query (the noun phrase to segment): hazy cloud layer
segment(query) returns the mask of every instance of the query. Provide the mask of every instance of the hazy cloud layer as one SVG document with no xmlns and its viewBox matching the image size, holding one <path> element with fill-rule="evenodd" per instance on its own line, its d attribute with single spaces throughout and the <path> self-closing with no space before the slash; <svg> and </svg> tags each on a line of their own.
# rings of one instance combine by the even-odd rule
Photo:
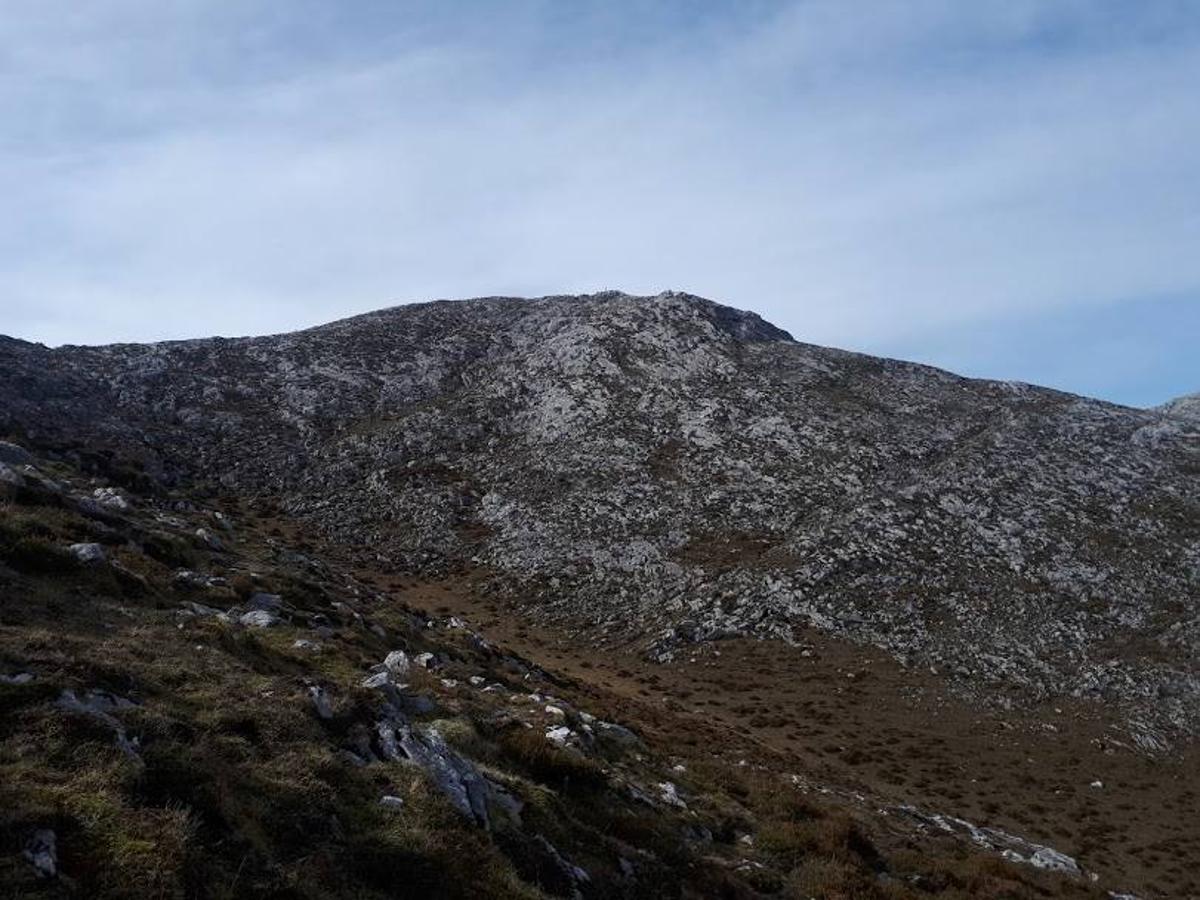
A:
<svg viewBox="0 0 1200 900">
<path fill-rule="evenodd" d="M 1200 300 L 1200 13 L 1194 4 L 921 0 L 728 4 L 378 3 L 12 0 L 0 20 L 0 187 L 8 203 L 0 227 L 0 331 L 53 344 L 286 330 L 393 303 L 440 297 L 678 288 L 757 310 L 804 340 L 905 355 L 984 374 L 1032 380 L 1048 371 L 1057 385 L 1138 403 L 1200 388 L 1200 366 L 1170 340 Z M 1096 354 L 1118 352 L 1107 336 L 1124 318 L 1136 323 L 1123 365 L 1137 364 L 1127 383 L 1096 378 Z"/>
</svg>

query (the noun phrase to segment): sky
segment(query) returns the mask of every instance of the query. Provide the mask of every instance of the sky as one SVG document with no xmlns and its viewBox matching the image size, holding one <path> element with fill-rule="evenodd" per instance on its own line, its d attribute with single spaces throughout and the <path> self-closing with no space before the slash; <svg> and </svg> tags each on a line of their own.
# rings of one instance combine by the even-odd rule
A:
<svg viewBox="0 0 1200 900">
<path fill-rule="evenodd" d="M 893 0 L 421 2 L 362 0 L 4 0 L 0 28 L 0 332 L 53 345 L 281 332 L 403 302 L 476 296 L 682 289 L 761 314 L 802 340 L 926 362 L 971 375 L 1035 382 L 1137 406 L 1200 390 L 1200 5 L 1190 0 Z"/>
</svg>

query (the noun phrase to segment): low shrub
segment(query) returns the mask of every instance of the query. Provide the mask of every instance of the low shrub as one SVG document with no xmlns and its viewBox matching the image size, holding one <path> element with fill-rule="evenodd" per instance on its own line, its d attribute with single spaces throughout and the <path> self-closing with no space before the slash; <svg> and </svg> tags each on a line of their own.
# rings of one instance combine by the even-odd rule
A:
<svg viewBox="0 0 1200 900">
<path fill-rule="evenodd" d="M 504 755 L 537 780 L 560 787 L 596 788 L 604 786 L 608 778 L 598 763 L 578 753 L 557 747 L 538 730 L 517 727 L 509 730 L 500 735 L 498 743 Z"/>
<path fill-rule="evenodd" d="M 824 818 L 796 821 L 771 822 L 762 827 L 757 837 L 757 845 L 766 855 L 786 869 L 795 869 L 810 855 L 843 862 L 873 865 L 879 858 L 878 851 L 849 816 L 839 814 Z"/>
<path fill-rule="evenodd" d="M 248 574 L 244 573 L 238 573 L 229 578 L 229 586 L 236 596 L 242 601 L 248 600 L 254 593 L 265 590 L 263 586 Z"/>
<path fill-rule="evenodd" d="M 190 568 L 196 566 L 200 558 L 197 549 L 182 539 L 163 532 L 152 532 L 143 538 L 142 543 L 143 550 L 148 556 L 165 565 L 175 568 Z"/>
<path fill-rule="evenodd" d="M 54 575 L 70 573 L 78 570 L 80 565 L 75 556 L 67 549 L 47 539 L 36 537 L 21 537 L 10 543 L 0 539 L 0 556 L 13 568 L 23 572 Z"/>
</svg>

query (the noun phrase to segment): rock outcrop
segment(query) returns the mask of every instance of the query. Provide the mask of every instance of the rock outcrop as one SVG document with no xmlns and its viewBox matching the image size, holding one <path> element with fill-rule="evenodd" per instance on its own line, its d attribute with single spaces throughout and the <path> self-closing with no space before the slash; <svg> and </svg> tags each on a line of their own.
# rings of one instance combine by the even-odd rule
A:
<svg viewBox="0 0 1200 900">
<path fill-rule="evenodd" d="M 1193 422 L 1200 422 L 1200 392 L 1176 398 L 1156 408 L 1167 415 L 1175 418 L 1186 419 Z"/>
</svg>

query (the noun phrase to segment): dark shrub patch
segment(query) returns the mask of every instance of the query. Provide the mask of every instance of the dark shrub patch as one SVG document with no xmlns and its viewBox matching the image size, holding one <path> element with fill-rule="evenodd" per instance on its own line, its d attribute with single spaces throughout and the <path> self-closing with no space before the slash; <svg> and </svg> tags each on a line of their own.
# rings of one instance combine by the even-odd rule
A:
<svg viewBox="0 0 1200 900">
<path fill-rule="evenodd" d="M 153 559 L 167 566 L 178 568 L 189 568 L 195 566 L 199 560 L 199 556 L 195 548 L 181 539 L 162 532 L 153 532 L 144 537 L 142 543 L 144 552 Z"/>
<path fill-rule="evenodd" d="M 537 780 L 565 788 L 573 787 L 594 789 L 605 786 L 608 778 L 598 763 L 577 753 L 557 747 L 538 731 L 533 729 L 513 728 L 500 735 L 499 744 L 502 752 Z"/>
<path fill-rule="evenodd" d="M 70 551 L 43 538 L 33 537 L 21 537 L 11 543 L 0 543 L 0 554 L 13 568 L 23 572 L 54 575 L 71 573 L 79 569 L 79 562 Z"/>
</svg>

